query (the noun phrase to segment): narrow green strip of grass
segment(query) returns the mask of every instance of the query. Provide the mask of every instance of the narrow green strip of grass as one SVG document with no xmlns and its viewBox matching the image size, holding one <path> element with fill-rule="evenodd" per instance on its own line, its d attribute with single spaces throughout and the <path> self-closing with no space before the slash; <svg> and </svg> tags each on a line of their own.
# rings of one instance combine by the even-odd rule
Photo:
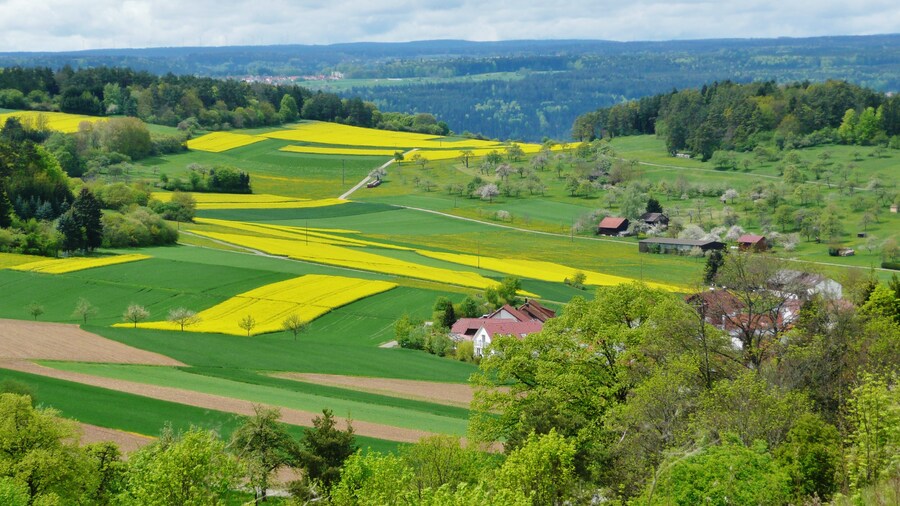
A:
<svg viewBox="0 0 900 506">
<path fill-rule="evenodd" d="M 469 411 L 465 408 L 397 397 L 300 381 L 269 376 L 263 373 L 236 369 L 208 368 L 181 368 L 184 372 L 256 385 L 273 387 L 289 391 L 351 401 L 405 409 L 465 420 L 469 418 Z"/>
<path fill-rule="evenodd" d="M 241 417 L 234 414 L 149 398 L 102 388 L 0 368 L 0 380 L 13 380 L 29 385 L 40 405 L 59 410 L 63 416 L 93 425 L 156 437 L 168 422 L 176 431 L 185 430 L 193 426 L 216 431 L 225 439 L 229 438 L 234 430 L 242 424 Z M 360 447 L 382 452 L 395 452 L 402 443 L 361 436 L 356 436 L 357 443 Z M 301 437 L 305 429 L 299 426 L 284 424 L 289 433 L 297 440 Z"/>
<path fill-rule="evenodd" d="M 99 364 L 60 362 L 47 362 L 43 364 L 60 370 L 77 372 L 97 376 L 181 389 L 312 412 L 320 412 L 326 408 L 331 409 L 337 416 L 391 426 L 454 435 L 465 435 L 468 420 L 407 409 L 358 402 L 284 390 L 276 387 L 243 383 L 215 377 L 192 374 L 170 367 Z"/>
</svg>

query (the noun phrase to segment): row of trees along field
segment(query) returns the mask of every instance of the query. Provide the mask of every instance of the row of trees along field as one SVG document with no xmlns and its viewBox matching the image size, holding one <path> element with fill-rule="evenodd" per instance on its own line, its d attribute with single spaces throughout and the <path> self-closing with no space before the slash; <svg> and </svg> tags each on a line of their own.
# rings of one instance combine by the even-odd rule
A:
<svg viewBox="0 0 900 506">
<path fill-rule="evenodd" d="M 829 81 L 822 83 L 805 82 L 779 86 L 773 81 L 738 84 L 727 81 L 705 85 L 700 89 L 690 89 L 652 96 L 602 109 L 579 116 L 573 124 L 573 137 L 582 140 L 591 140 L 600 136 L 612 137 L 628 135 L 656 134 L 665 139 L 667 150 L 672 154 L 684 152 L 708 161 L 717 150 L 750 151 L 759 146 L 775 145 L 780 149 L 791 149 L 830 143 L 900 146 L 900 96 L 890 96 L 842 81 Z"/>
<path fill-rule="evenodd" d="M 127 150 L 130 140 L 117 148 L 122 137 L 127 137 L 136 131 L 146 133 L 146 126 L 134 118 L 118 118 L 99 126 L 101 134 L 90 128 L 73 135 L 53 134 L 41 144 L 31 140 L 33 134 L 13 119 L 8 120 L 0 135 L 0 251 L 50 256 L 56 256 L 60 253 L 89 252 L 99 247 L 127 247 L 172 244 L 177 241 L 177 231 L 163 220 L 191 221 L 195 208 L 193 198 L 186 194 L 176 194 L 169 203 L 150 199 L 151 189 L 146 183 L 139 182 L 128 184 L 124 180 L 129 170 L 129 157 L 111 149 Z M 72 174 L 85 179 L 70 179 L 59 160 L 92 167 L 85 172 Z M 231 169 L 220 167 L 221 174 Z M 149 134 L 144 137 L 149 143 Z"/>
<path fill-rule="evenodd" d="M 517 505 L 610 504 L 621 505 L 718 504 L 895 505 L 900 491 L 900 279 L 884 284 L 864 275 L 845 281 L 846 301 L 805 294 L 794 324 L 752 325 L 784 309 L 797 285 L 774 291 L 762 289 L 785 265 L 757 255 L 728 254 L 712 278 L 719 289 L 744 302 L 748 318 L 733 318 L 737 329 L 730 334 L 707 323 L 705 298 L 688 298 L 635 283 L 599 289 L 594 300 L 574 299 L 536 335 L 498 337 L 470 381 L 475 389 L 467 444 L 448 436 L 431 437 L 388 454 L 370 450 L 356 453 L 351 431 L 337 430 L 328 412 L 298 442 L 287 435 L 276 410 L 259 408 L 226 442 L 211 433 L 193 430 L 179 436 L 165 431 L 160 439 L 122 462 L 114 445 L 74 447 L 70 426 L 45 409 L 33 409 L 26 396 L 0 395 L 0 446 L 10 449 L 0 455 L 0 497 L 12 497 L 6 504 L 218 504 L 232 491 L 242 487 L 261 500 L 276 471 L 286 466 L 301 469 L 305 477 L 287 487 L 292 497 L 281 500 L 291 504 L 382 505 Z M 3 390 L 27 394 L 28 384 L 4 384 Z"/>
<path fill-rule="evenodd" d="M 93 115 L 122 115 L 136 117 L 147 122 L 190 129 L 198 127 L 213 130 L 267 126 L 303 119 L 337 122 L 358 126 L 413 131 L 441 135 L 449 133 L 447 124 L 436 120 L 431 114 L 381 113 L 373 103 L 356 98 L 341 99 L 337 94 L 316 92 L 294 85 L 286 86 L 255 82 L 249 83 L 233 79 L 217 79 L 169 74 L 159 76 L 126 68 L 90 68 L 75 70 L 67 66 L 61 69 L 12 67 L 0 70 L 0 108 L 44 110 Z"/>
</svg>

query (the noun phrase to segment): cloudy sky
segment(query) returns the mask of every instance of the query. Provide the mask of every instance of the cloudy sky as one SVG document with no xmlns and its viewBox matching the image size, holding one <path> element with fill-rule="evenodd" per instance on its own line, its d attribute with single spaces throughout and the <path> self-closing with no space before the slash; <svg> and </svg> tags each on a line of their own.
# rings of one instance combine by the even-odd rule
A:
<svg viewBox="0 0 900 506">
<path fill-rule="evenodd" d="M 253 1 L 207 0 L 0 0 L 0 51 L 54 51 L 130 47 L 248 45 L 285 44 L 323 44 L 364 41 L 404 41 L 434 39 L 496 40 L 581 38 L 627 41 L 713 38 L 883 34 L 900 32 L 900 2 L 893 0 L 569 0 L 565 2 L 493 0 L 263 0 Z"/>
</svg>

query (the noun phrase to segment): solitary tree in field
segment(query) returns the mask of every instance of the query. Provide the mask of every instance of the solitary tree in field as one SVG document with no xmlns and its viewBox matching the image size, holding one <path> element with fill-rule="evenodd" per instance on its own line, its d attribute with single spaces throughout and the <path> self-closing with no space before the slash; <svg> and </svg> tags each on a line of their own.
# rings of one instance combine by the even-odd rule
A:
<svg viewBox="0 0 900 506">
<path fill-rule="evenodd" d="M 188 326 L 193 325 L 200 322 L 200 317 L 193 311 L 182 307 L 170 309 L 167 320 L 175 324 L 180 326 L 181 331 L 184 331 L 185 327 Z"/>
<path fill-rule="evenodd" d="M 82 297 L 78 299 L 74 310 L 72 315 L 81 318 L 86 325 L 88 317 L 96 314 L 98 310 L 97 307 L 93 306 L 88 300 Z"/>
<path fill-rule="evenodd" d="M 462 162 L 463 162 L 466 168 L 469 168 L 469 162 L 472 157 L 474 157 L 474 152 L 471 150 L 462 150 L 458 158 Z"/>
<path fill-rule="evenodd" d="M 247 336 L 249 337 L 251 332 L 256 325 L 256 321 L 252 315 L 248 314 L 248 315 L 241 319 L 238 324 L 239 327 L 247 332 Z"/>
<path fill-rule="evenodd" d="M 429 161 L 426 157 L 419 153 L 415 153 L 410 157 L 410 161 L 421 166 L 423 170 Z"/>
<path fill-rule="evenodd" d="M 36 321 L 38 317 L 42 315 L 45 311 L 44 306 L 35 302 L 30 303 L 32 304 L 27 305 L 25 309 L 33 318 Z"/>
<path fill-rule="evenodd" d="M 136 328 L 137 323 L 144 320 L 149 317 L 149 311 L 144 307 L 138 304 L 132 303 L 126 309 L 123 314 L 123 320 L 134 324 L 134 328 Z"/>
<path fill-rule="evenodd" d="M 296 314 L 291 314 L 283 320 L 282 325 L 283 330 L 291 332 L 296 340 L 298 335 L 306 330 L 309 324 L 302 319 Z"/>
</svg>

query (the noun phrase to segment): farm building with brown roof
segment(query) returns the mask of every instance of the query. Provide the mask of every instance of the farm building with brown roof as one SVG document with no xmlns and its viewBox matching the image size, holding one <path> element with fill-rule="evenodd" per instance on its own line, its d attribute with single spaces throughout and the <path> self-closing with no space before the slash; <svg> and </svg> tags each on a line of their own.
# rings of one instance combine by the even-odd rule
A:
<svg viewBox="0 0 900 506">
<path fill-rule="evenodd" d="M 622 235 L 627 231 L 629 224 L 628 218 L 618 217 L 605 217 L 599 224 L 597 230 L 597 235 L 606 235 L 611 236 Z"/>
</svg>

